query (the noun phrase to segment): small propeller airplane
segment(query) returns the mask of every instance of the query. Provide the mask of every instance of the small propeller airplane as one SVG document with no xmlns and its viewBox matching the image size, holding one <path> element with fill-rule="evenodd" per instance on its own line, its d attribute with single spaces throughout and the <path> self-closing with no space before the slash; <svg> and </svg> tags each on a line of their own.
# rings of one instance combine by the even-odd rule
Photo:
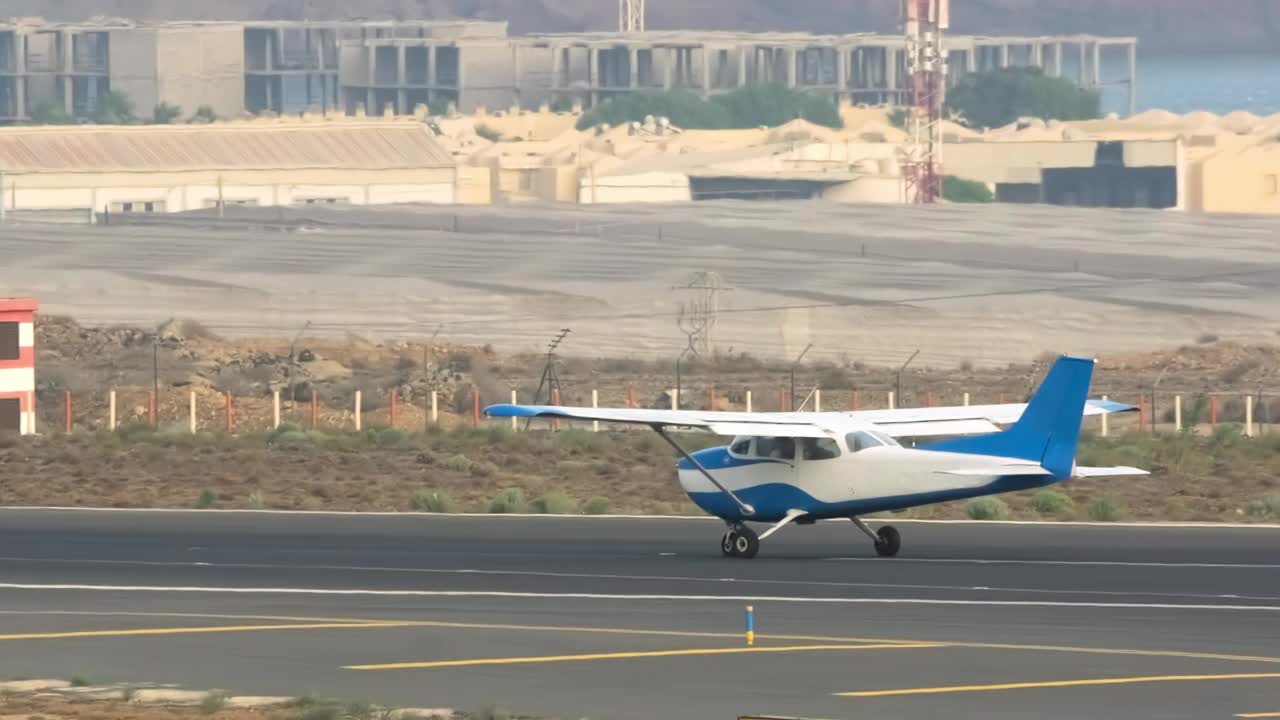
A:
<svg viewBox="0 0 1280 720">
<path fill-rule="evenodd" d="M 890 557 L 898 554 L 902 539 L 897 529 L 887 524 L 874 531 L 861 519 L 864 515 L 1047 486 L 1072 478 L 1149 474 L 1133 467 L 1080 467 L 1074 462 L 1083 416 L 1135 411 L 1137 407 L 1087 398 L 1095 360 L 1060 356 L 1028 403 L 867 411 L 760 413 L 593 408 L 499 404 L 485 408 L 488 417 L 547 418 L 647 425 L 680 453 L 676 474 L 685 492 L 702 510 L 723 520 L 728 526 L 720 541 L 723 556 L 755 558 L 762 541 L 791 523 L 806 525 L 820 520 L 849 519 L 870 538 L 879 556 Z M 699 429 L 734 438 L 730 445 L 688 453 L 669 432 L 673 428 Z M 946 438 L 917 447 L 902 447 L 897 437 Z M 759 534 L 747 522 L 772 523 Z"/>
</svg>

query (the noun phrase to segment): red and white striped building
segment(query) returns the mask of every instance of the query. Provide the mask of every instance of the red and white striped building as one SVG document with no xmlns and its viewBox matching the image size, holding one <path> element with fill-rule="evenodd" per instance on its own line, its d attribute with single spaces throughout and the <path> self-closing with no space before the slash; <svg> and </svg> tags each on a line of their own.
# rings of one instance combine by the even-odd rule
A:
<svg viewBox="0 0 1280 720">
<path fill-rule="evenodd" d="M 35 300 L 22 298 L 0 299 L 0 433 L 35 434 L 35 353 L 34 316 L 38 306 Z"/>
</svg>

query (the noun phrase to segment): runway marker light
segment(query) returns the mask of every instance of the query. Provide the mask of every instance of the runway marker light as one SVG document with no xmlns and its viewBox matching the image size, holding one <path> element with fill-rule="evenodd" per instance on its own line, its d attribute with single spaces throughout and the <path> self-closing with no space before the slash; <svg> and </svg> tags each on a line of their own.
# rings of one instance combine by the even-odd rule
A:
<svg viewBox="0 0 1280 720">
<path fill-rule="evenodd" d="M 754 645 L 755 634 L 754 629 L 754 615 L 753 606 L 746 606 L 746 642 L 748 646 Z"/>
</svg>

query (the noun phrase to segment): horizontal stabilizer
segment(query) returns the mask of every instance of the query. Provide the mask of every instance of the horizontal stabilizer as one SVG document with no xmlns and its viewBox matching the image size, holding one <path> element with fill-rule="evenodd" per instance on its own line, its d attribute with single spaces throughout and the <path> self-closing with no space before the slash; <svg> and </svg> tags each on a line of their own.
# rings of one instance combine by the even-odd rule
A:
<svg viewBox="0 0 1280 720">
<path fill-rule="evenodd" d="M 1001 465 L 997 466 L 943 470 L 936 471 L 942 474 L 959 476 L 974 477 L 1028 476 L 1044 476 L 1053 475 L 1050 471 L 1038 465 Z"/>
<path fill-rule="evenodd" d="M 1151 474 L 1148 471 L 1137 468 L 1124 466 L 1112 467 L 1081 467 L 1077 466 L 1074 470 L 1074 477 L 1080 478 L 1093 477 L 1143 476 Z"/>
</svg>

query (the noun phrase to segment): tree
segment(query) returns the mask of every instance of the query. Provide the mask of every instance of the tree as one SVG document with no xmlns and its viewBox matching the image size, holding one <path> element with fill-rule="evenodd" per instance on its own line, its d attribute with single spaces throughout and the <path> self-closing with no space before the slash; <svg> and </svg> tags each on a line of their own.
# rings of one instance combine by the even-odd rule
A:
<svg viewBox="0 0 1280 720">
<path fill-rule="evenodd" d="M 101 124 L 127 124 L 136 120 L 135 107 L 131 98 L 124 91 L 113 90 L 101 98 L 93 117 L 94 122 Z"/>
<path fill-rule="evenodd" d="M 215 122 L 219 119 L 218 116 L 211 106 L 207 105 L 200 105 L 188 121 L 193 124 L 206 124 Z"/>
<path fill-rule="evenodd" d="M 947 106 L 951 112 L 960 114 L 967 125 L 977 128 L 1003 126 L 1027 116 L 1045 119 L 1074 120 L 1096 119 L 1101 116 L 1101 98 L 1098 92 L 1080 88 L 1068 79 L 1046 76 L 1040 68 L 1010 68 L 967 75 L 948 93 Z"/>
<path fill-rule="evenodd" d="M 154 107 L 152 122 L 155 124 L 173 124 L 182 114 L 181 107 L 163 102 Z"/>
<path fill-rule="evenodd" d="M 943 197 L 946 201 L 956 203 L 987 203 L 994 202 L 994 195 L 984 182 L 951 176 L 945 176 L 943 184 Z"/>
<path fill-rule="evenodd" d="M 690 129 L 717 129 L 750 128 L 761 126 L 774 127 L 798 118 L 829 127 L 842 127 L 842 122 L 836 104 L 827 98 L 811 95 L 777 84 L 744 87 L 708 101 L 687 90 L 681 89 L 660 93 L 635 93 L 614 98 L 594 108 L 579 119 L 577 128 L 585 129 L 604 123 L 615 125 L 642 121 L 648 116 L 668 118 L 674 126 Z"/>
<path fill-rule="evenodd" d="M 67 113 L 61 102 L 49 99 L 38 101 L 30 110 L 30 120 L 33 125 L 65 125 L 74 123 L 75 119 L 71 114 Z"/>
</svg>

